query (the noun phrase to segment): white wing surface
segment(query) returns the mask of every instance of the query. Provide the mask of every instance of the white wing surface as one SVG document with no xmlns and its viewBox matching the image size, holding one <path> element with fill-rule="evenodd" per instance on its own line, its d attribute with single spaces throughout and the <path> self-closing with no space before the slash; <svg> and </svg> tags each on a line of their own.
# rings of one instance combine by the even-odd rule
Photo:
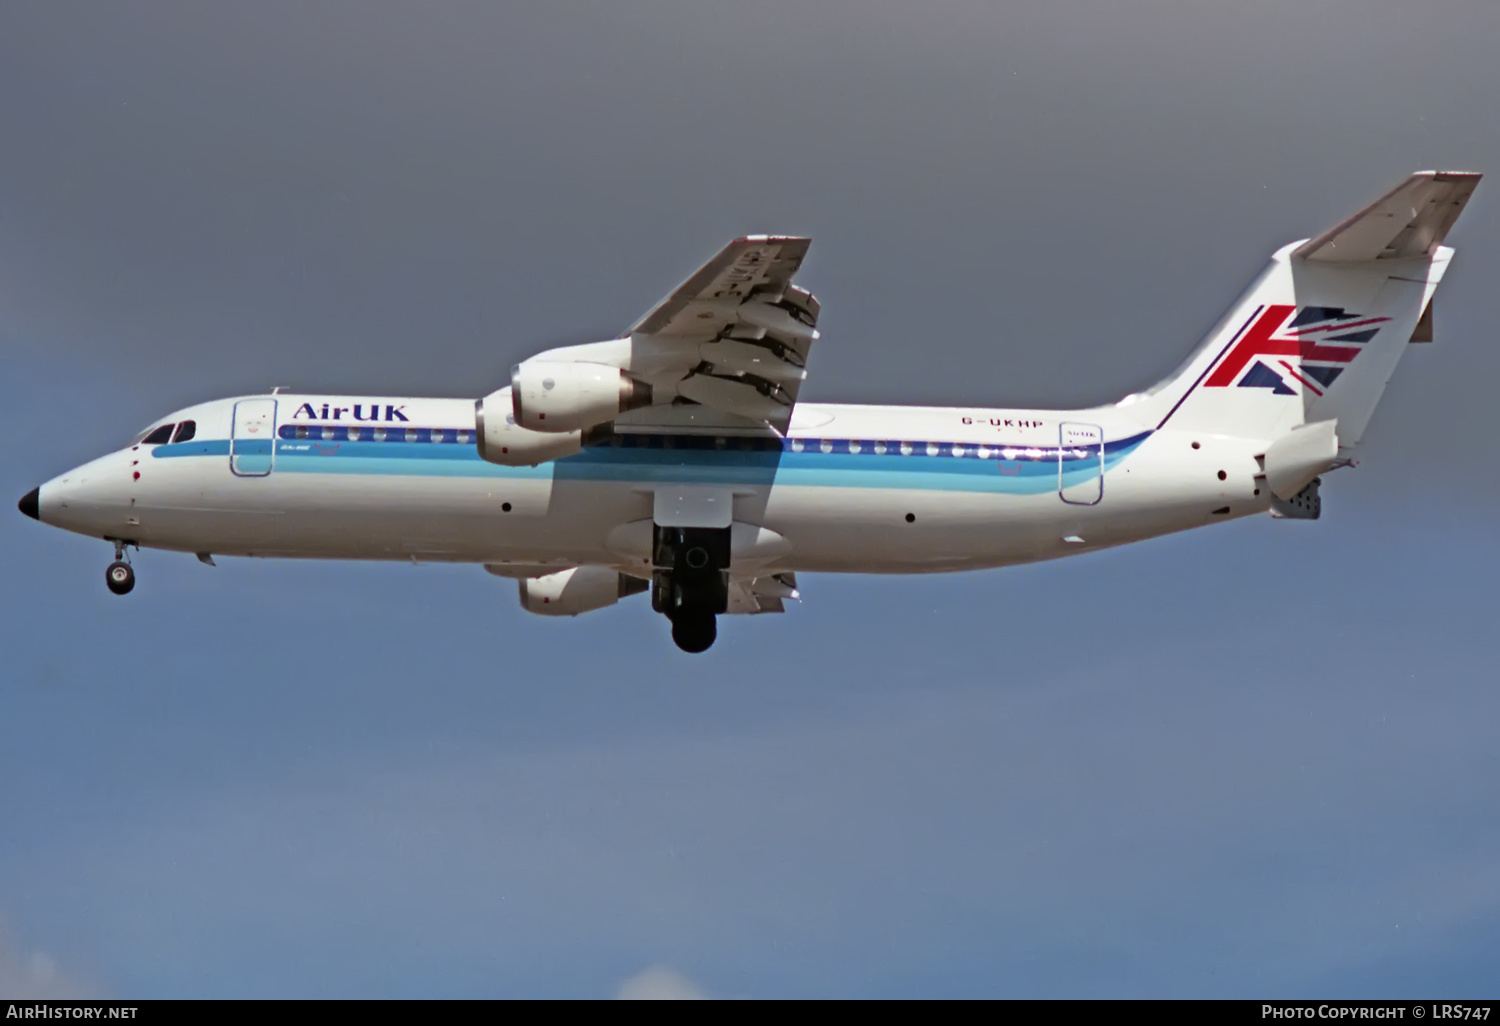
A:
<svg viewBox="0 0 1500 1026">
<path fill-rule="evenodd" d="M 627 331 L 628 336 L 663 367 L 638 366 L 648 379 L 669 378 L 675 405 L 695 404 L 743 420 L 767 424 L 784 433 L 803 379 L 819 311 L 817 300 L 791 282 L 809 250 L 810 238 L 784 236 L 751 236 L 733 240 Z M 646 409 L 630 415 L 639 423 L 650 423 L 652 412 Z M 652 380 L 658 395 L 669 382 Z"/>
<path fill-rule="evenodd" d="M 791 236 L 747 236 L 732 241 L 614 341 L 550 350 L 521 365 L 575 363 L 616 367 L 630 378 L 612 427 L 618 431 L 786 432 L 802 381 L 812 344 L 817 338 L 818 301 L 792 280 L 805 258 L 811 239 Z"/>
<path fill-rule="evenodd" d="M 625 335 L 702 336 L 706 327 L 721 329 L 732 323 L 734 309 L 758 295 L 774 302 L 791 286 L 792 279 L 806 256 L 811 240 L 803 237 L 777 236 L 750 236 L 733 240 L 626 331 Z"/>
</svg>

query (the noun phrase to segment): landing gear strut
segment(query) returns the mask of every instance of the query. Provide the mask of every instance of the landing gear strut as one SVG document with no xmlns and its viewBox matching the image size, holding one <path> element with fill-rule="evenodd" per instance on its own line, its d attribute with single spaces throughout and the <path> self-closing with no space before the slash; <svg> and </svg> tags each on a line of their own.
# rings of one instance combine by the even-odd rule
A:
<svg viewBox="0 0 1500 1026">
<path fill-rule="evenodd" d="M 128 561 L 127 543 L 115 539 L 115 560 L 106 568 L 106 585 L 113 594 L 122 595 L 129 593 L 135 585 L 135 575 L 132 567 Z"/>
<path fill-rule="evenodd" d="M 653 608 L 671 620 L 673 641 L 684 651 L 695 654 L 707 650 L 716 640 L 716 615 L 726 611 L 728 602 L 728 570 L 730 558 L 730 529 L 659 527 L 655 529 L 654 562 L 652 596 Z"/>
</svg>

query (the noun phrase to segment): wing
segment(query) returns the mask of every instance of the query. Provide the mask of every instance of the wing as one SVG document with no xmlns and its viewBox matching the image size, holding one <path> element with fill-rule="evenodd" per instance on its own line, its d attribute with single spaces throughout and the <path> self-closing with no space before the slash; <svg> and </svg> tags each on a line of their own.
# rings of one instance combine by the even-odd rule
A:
<svg viewBox="0 0 1500 1026">
<path fill-rule="evenodd" d="M 626 331 L 624 335 L 703 336 L 705 327 L 720 330 L 728 325 L 732 311 L 756 295 L 775 301 L 789 287 L 808 250 L 811 239 L 786 236 L 750 236 L 733 240 Z"/>
<path fill-rule="evenodd" d="M 624 433 L 662 431 L 731 433 L 786 432 L 803 381 L 820 311 L 816 298 L 791 282 L 809 250 L 810 239 L 790 236 L 750 236 L 733 240 L 616 340 L 546 351 L 519 366 L 572 362 L 616 367 L 631 379 L 621 387 L 620 412 L 612 418 L 613 429 Z M 556 374 L 541 370 L 537 379 L 546 390 Z"/>
<path fill-rule="evenodd" d="M 620 427 L 647 427 L 655 423 L 733 428 L 744 422 L 769 426 L 784 434 L 801 386 L 811 345 L 817 338 L 816 324 L 820 308 L 814 296 L 791 283 L 808 250 L 811 239 L 791 236 L 750 236 L 733 240 L 627 331 L 633 343 L 632 373 L 651 382 L 655 394 L 678 409 L 662 411 L 660 398 L 653 409 L 639 410 L 621 419 Z M 706 409 L 679 409 L 685 405 Z"/>
<path fill-rule="evenodd" d="M 731 581 L 727 614 L 746 614 L 779 613 L 785 610 L 784 599 L 800 599 L 800 594 L 796 587 L 795 574 L 790 571 L 748 580 Z"/>
</svg>

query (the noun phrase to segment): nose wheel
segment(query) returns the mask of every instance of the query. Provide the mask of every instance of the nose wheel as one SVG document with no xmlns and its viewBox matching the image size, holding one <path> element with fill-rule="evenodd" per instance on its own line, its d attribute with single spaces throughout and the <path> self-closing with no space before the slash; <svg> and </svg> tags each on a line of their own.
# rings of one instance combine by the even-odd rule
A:
<svg viewBox="0 0 1500 1026">
<path fill-rule="evenodd" d="M 106 583 L 110 591 L 117 595 L 123 595 L 129 593 L 135 585 L 135 575 L 132 567 L 124 561 L 115 561 L 110 564 L 106 571 Z"/>
<path fill-rule="evenodd" d="M 105 575 L 106 585 L 113 594 L 122 595 L 129 593 L 135 587 L 135 574 L 128 560 L 127 542 L 115 540 L 115 560 L 107 567 Z"/>
</svg>

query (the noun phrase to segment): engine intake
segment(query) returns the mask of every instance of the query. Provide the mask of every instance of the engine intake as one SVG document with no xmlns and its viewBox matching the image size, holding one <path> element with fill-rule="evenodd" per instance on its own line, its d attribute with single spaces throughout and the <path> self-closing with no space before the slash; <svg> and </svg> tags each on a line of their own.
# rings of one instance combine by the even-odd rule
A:
<svg viewBox="0 0 1500 1026">
<path fill-rule="evenodd" d="M 595 363 L 531 360 L 513 367 L 511 393 L 515 423 L 523 428 L 546 433 L 574 432 L 613 420 L 621 413 L 650 404 L 653 398 L 650 384 L 632 378 L 616 367 Z"/>
<path fill-rule="evenodd" d="M 504 388 L 476 402 L 476 444 L 481 459 L 501 465 L 514 467 L 535 465 L 568 456 L 580 451 L 583 443 L 582 432 L 578 430 L 566 432 L 539 432 L 526 429 L 515 422 L 510 388 Z"/>
</svg>

